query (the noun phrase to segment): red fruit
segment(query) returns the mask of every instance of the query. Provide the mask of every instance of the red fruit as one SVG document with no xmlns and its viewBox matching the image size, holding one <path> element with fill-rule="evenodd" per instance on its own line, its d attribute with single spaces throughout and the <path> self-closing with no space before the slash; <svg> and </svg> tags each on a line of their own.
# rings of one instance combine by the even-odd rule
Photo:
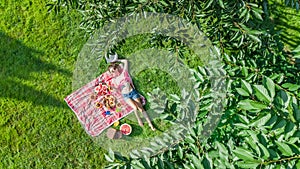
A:
<svg viewBox="0 0 300 169">
<path fill-rule="evenodd" d="M 120 132 L 121 130 L 122 134 L 127 135 L 131 134 L 132 130 L 131 126 L 129 124 L 125 123 L 126 124 L 122 124 L 120 127 Z"/>
</svg>

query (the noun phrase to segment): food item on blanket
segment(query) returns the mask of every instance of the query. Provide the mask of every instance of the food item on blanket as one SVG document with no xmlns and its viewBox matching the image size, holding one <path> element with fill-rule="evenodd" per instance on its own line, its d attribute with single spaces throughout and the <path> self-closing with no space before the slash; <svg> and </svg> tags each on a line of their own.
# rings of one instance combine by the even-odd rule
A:
<svg viewBox="0 0 300 169">
<path fill-rule="evenodd" d="M 95 93 L 96 93 L 100 95 L 105 95 L 109 93 L 110 93 L 110 86 L 105 83 L 99 83 L 94 89 Z"/>
<path fill-rule="evenodd" d="M 107 88 L 108 91 L 112 91 L 112 87 L 108 85 Z"/>
<path fill-rule="evenodd" d="M 103 104 L 99 102 L 96 102 L 96 107 L 101 109 L 103 106 Z"/>
<path fill-rule="evenodd" d="M 105 96 L 103 102 L 106 108 L 111 109 L 115 108 L 116 106 L 116 98 L 115 100 L 114 96 L 110 95 L 106 95 L 108 96 Z"/>
<path fill-rule="evenodd" d="M 131 134 L 132 130 L 131 126 L 129 124 L 125 123 L 126 124 L 122 124 L 120 127 L 120 132 L 121 130 L 122 134 L 127 135 Z"/>
<path fill-rule="evenodd" d="M 121 108 L 122 104 L 121 106 L 121 103 L 117 103 L 116 106 L 119 108 Z"/>
<path fill-rule="evenodd" d="M 94 90 L 97 94 L 100 90 L 102 88 L 100 86 L 96 86 L 94 89 Z"/>
<path fill-rule="evenodd" d="M 98 97 L 94 94 L 91 94 L 90 97 L 91 100 L 94 100 Z"/>
<path fill-rule="evenodd" d="M 113 107 L 111 108 L 115 107 L 115 102 L 111 101 L 109 103 L 110 107 Z"/>
<path fill-rule="evenodd" d="M 106 98 L 108 100 L 112 102 L 116 101 L 115 100 L 115 97 L 111 95 L 107 95 Z"/>
<path fill-rule="evenodd" d="M 112 125 L 115 127 L 117 127 L 120 123 L 121 122 L 117 121 Z"/>
<path fill-rule="evenodd" d="M 105 99 L 103 101 L 104 106 L 109 109 L 111 109 L 111 108 L 108 101 Z"/>
<path fill-rule="evenodd" d="M 118 113 L 121 112 L 121 108 L 119 107 L 117 107 L 115 111 Z"/>
</svg>

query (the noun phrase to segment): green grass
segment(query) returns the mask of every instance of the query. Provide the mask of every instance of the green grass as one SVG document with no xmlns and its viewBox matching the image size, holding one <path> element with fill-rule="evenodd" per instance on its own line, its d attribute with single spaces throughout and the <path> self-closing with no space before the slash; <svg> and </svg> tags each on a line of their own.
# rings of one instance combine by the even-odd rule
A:
<svg viewBox="0 0 300 169">
<path fill-rule="evenodd" d="M 36 0 L 19 2 L 0 0 L 0 56 L 1 60 L 0 75 L 1 79 L 0 84 L 1 91 L 0 96 L 0 130 L 1 134 L 0 143 L 0 168 L 102 168 L 106 163 L 103 153 L 107 151 L 102 149 L 100 144 L 86 134 L 76 117 L 63 100 L 63 98 L 72 92 L 72 75 L 77 56 L 87 39 L 84 35 L 83 31 L 78 29 L 80 18 L 79 13 L 73 12 L 69 15 L 63 11 L 59 14 L 48 13 L 45 7 L 46 3 Z M 140 86 L 142 92 L 150 91 L 159 85 L 156 84 L 150 85 L 146 88 L 142 88 L 143 84 L 143 78 L 154 73 L 153 70 L 148 70 L 135 79 Z M 134 133 L 137 137 L 149 137 L 150 133 L 150 128 L 146 125 L 142 134 Z M 158 129 L 164 130 L 163 123 L 159 120 L 155 120 L 155 124 Z M 122 49 L 126 51 L 125 55 L 138 49 L 133 48 L 129 50 L 128 46 L 124 45 Z M 159 77 L 165 77 L 166 74 L 162 73 Z M 133 41 L 138 41 L 142 39 L 137 38 Z M 101 72 L 106 69 L 100 67 Z M 153 81 L 158 80 L 154 78 Z"/>
<path fill-rule="evenodd" d="M 47 12 L 45 1 L 34 0 L 16 1 L 0 0 L 0 57 L 1 61 L 0 72 L 0 131 L 1 135 L 0 142 L 0 168 L 102 168 L 105 164 L 103 153 L 104 152 L 99 145 L 94 142 L 83 130 L 76 117 L 63 101 L 64 97 L 72 92 L 72 74 L 77 55 L 86 41 L 83 31 L 78 29 L 80 19 L 79 14 L 73 12 L 69 15 L 62 11 L 58 16 Z"/>
</svg>

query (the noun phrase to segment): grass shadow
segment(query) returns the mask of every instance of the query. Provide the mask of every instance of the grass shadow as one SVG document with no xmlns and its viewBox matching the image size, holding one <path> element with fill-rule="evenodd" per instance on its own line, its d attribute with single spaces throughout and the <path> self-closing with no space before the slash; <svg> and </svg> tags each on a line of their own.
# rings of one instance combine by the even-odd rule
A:
<svg viewBox="0 0 300 169">
<path fill-rule="evenodd" d="M 59 68 L 53 64 L 47 63 L 39 58 L 44 53 L 26 46 L 20 41 L 12 38 L 8 36 L 4 33 L 0 32 L 0 61 L 1 59 L 0 76 L 1 77 L 0 86 L 1 90 L 0 97 L 4 98 L 8 98 L 15 99 L 22 101 L 30 102 L 34 105 L 38 105 L 60 107 L 64 106 L 63 100 L 58 99 L 44 91 L 38 88 L 33 84 L 39 81 L 32 74 L 38 74 L 42 76 L 42 73 L 57 73 L 62 74 L 66 76 L 72 76 L 72 73 L 64 69 Z"/>
<path fill-rule="evenodd" d="M 143 132 L 143 128 L 140 126 L 136 124 L 131 124 L 133 123 L 130 124 L 132 128 L 132 133 L 130 135 L 133 137 L 141 135 Z"/>
</svg>

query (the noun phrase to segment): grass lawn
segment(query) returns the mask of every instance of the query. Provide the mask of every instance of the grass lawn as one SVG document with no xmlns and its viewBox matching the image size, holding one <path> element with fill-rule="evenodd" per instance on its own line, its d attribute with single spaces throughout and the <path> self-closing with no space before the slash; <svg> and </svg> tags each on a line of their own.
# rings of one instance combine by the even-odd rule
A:
<svg viewBox="0 0 300 169">
<path fill-rule="evenodd" d="M 46 3 L 38 0 L 14 1 L 0 0 L 0 40 L 1 73 L 0 90 L 0 131 L 2 136 L 0 140 L 0 168 L 103 168 L 106 164 L 103 153 L 107 152 L 101 148 L 101 144 L 88 136 L 80 124 L 75 115 L 62 99 L 72 92 L 72 82 L 74 66 L 78 55 L 82 47 L 87 40 L 83 31 L 78 29 L 80 18 L 78 13 L 72 11 L 70 15 L 63 11 L 58 15 L 47 13 Z M 144 96 L 158 86 L 164 90 L 170 90 L 166 81 L 170 84 L 175 83 L 166 79 L 167 75 L 148 68 L 133 79 Z M 135 49 L 129 44 L 144 40 L 142 36 L 128 41 L 119 52 L 124 56 L 141 48 L 148 48 L 142 44 Z M 147 125 L 141 134 L 136 122 L 130 122 L 137 129 L 132 136 L 143 138 L 153 134 Z M 165 82 L 159 83 L 143 84 L 145 78 L 154 82 L 160 78 L 166 78 Z M 156 127 L 161 130 L 168 128 L 163 121 L 156 120 Z M 105 67 L 100 66 L 98 71 L 104 71 Z M 154 74 L 159 75 L 154 78 Z"/>
<path fill-rule="evenodd" d="M 38 0 L 26 0 L 22 1 L 14 0 L 0 0 L 0 57 L 1 61 L 0 72 L 0 131 L 1 135 L 0 140 L 0 168 L 102 168 L 105 164 L 103 151 L 84 131 L 73 113 L 72 113 L 63 100 L 64 97 L 72 92 L 72 74 L 77 56 L 86 40 L 84 32 L 78 29 L 80 15 L 74 12 L 69 15 L 62 11 L 57 17 L 52 13 L 47 13 L 46 2 Z"/>
<path fill-rule="evenodd" d="M 57 15 L 47 13 L 46 2 L 39 0 L 0 0 L 0 91 L 0 162 L 0 168 L 103 168 L 106 164 L 103 153 L 105 152 L 100 144 L 86 134 L 74 114 L 62 99 L 72 92 L 72 79 L 74 67 L 78 54 L 88 38 L 84 34 L 79 28 L 80 15 L 75 12 L 67 13 L 62 11 Z M 287 47 L 292 49 L 300 43 L 300 35 L 299 26 L 300 15 L 289 8 L 278 6 L 273 13 L 275 19 L 280 16 L 278 29 L 283 29 L 283 37 Z M 139 74 L 134 80 L 140 90 L 144 95 L 158 86 L 169 90 L 168 86 L 159 83 L 147 83 L 144 79 L 154 82 L 161 77 L 167 76 L 167 74 L 158 73 L 153 68 Z M 131 52 L 126 45 L 142 40 L 138 38 L 126 44 L 119 52 L 125 56 Z M 146 137 L 146 135 L 135 133 L 134 136 Z M 169 91 L 176 91 L 175 87 Z M 100 67 L 100 72 L 105 68 Z M 152 78 L 153 74 L 159 75 Z M 167 83 L 173 84 L 172 80 Z"/>
</svg>

